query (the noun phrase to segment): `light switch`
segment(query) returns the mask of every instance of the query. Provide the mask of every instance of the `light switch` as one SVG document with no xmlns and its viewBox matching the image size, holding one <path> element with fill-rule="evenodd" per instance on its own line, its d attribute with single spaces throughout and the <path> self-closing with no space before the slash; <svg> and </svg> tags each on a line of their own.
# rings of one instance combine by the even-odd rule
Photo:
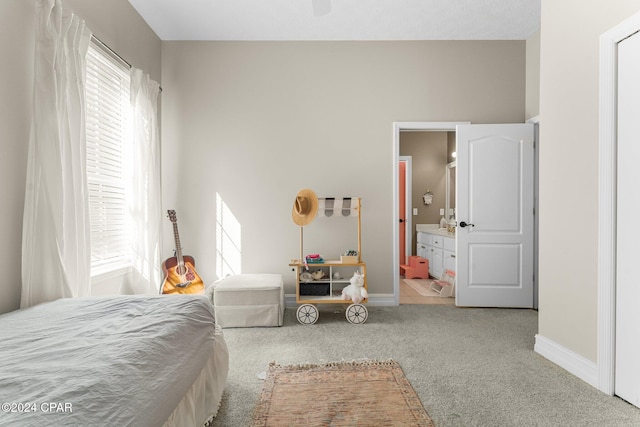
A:
<svg viewBox="0 0 640 427">
<path fill-rule="evenodd" d="M 444 216 L 444 208 L 441 208 L 440 211 L 440 215 L 443 216 Z"/>
<path fill-rule="evenodd" d="M 418 208 L 413 208 L 413 214 L 414 216 L 418 215 Z"/>
</svg>

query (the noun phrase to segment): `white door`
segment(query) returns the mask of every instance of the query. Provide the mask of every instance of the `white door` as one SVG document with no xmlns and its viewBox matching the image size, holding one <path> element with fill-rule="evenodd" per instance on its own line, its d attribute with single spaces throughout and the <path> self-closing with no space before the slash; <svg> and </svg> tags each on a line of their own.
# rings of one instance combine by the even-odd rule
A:
<svg viewBox="0 0 640 427">
<path fill-rule="evenodd" d="M 640 286 L 636 264 L 640 255 L 638 244 L 640 240 L 640 229 L 637 222 L 640 217 L 640 194 L 638 190 L 640 154 L 640 123 L 638 119 L 640 111 L 640 36 L 636 34 L 618 43 L 618 128 L 617 151 L 617 180 L 616 287 L 615 380 L 615 394 L 636 406 L 640 406 L 640 336 L 638 325 L 640 325 Z"/>
<path fill-rule="evenodd" d="M 458 226 L 456 232 L 457 243 L 456 254 L 456 306 L 493 307 L 512 307 L 531 308 L 533 304 L 533 277 L 534 187 L 533 124 L 505 124 L 501 125 L 457 125 L 457 182 L 456 205 Z"/>
</svg>

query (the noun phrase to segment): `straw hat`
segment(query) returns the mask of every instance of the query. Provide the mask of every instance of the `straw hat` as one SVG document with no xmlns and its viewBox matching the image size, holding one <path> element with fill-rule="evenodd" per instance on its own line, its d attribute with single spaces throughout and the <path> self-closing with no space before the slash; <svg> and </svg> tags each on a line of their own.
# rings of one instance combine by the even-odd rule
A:
<svg viewBox="0 0 640 427">
<path fill-rule="evenodd" d="M 292 217 L 295 224 L 302 226 L 311 223 L 317 214 L 318 204 L 318 199 L 314 191 L 309 189 L 303 189 L 298 192 L 292 211 Z"/>
</svg>

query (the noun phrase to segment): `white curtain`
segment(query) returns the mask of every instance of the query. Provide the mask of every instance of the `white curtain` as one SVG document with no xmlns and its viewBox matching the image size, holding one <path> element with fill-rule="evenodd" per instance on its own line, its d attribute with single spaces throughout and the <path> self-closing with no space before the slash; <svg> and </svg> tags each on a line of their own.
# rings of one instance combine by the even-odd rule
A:
<svg viewBox="0 0 640 427">
<path fill-rule="evenodd" d="M 159 84 L 152 80 L 139 69 L 131 68 L 131 97 L 133 120 L 133 159 L 132 194 L 130 198 L 130 210 L 133 220 L 133 237 L 132 241 L 133 267 L 131 273 L 126 276 L 122 283 L 121 293 L 158 293 L 162 282 L 161 259 L 161 231 L 162 225 L 160 167 L 160 148 L 158 132 L 157 100 L 160 90 Z"/>
<path fill-rule="evenodd" d="M 88 195 L 86 176 L 86 153 L 84 111 L 85 58 L 91 35 L 84 22 L 70 11 L 63 9 L 59 0 L 36 0 L 36 33 L 33 108 L 33 114 L 29 144 L 22 241 L 22 308 L 64 297 L 84 296 L 90 294 L 90 257 Z"/>
</svg>

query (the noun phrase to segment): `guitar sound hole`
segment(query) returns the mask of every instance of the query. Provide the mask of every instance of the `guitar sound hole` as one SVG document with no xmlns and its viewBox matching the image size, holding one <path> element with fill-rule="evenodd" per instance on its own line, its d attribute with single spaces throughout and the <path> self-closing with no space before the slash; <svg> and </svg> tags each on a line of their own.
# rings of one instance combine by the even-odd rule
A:
<svg viewBox="0 0 640 427">
<path fill-rule="evenodd" d="M 188 270 L 186 266 L 182 265 L 177 265 L 176 268 L 176 272 L 178 275 L 182 275 L 186 274 Z"/>
</svg>

